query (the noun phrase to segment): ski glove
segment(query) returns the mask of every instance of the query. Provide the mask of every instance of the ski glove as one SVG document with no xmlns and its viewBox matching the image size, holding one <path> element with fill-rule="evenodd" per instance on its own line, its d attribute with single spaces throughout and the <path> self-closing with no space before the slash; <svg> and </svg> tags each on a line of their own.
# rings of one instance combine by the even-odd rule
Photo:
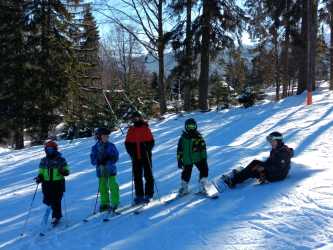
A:
<svg viewBox="0 0 333 250">
<path fill-rule="evenodd" d="M 184 166 L 182 161 L 180 160 L 178 160 L 178 167 L 179 169 L 183 169 Z"/>
<path fill-rule="evenodd" d="M 116 158 L 115 156 L 106 156 L 102 157 L 98 162 L 98 165 L 106 165 L 108 161 L 110 161 L 115 162 Z"/>
<path fill-rule="evenodd" d="M 34 178 L 35 182 L 38 184 L 42 182 L 43 182 L 43 176 L 42 175 L 38 175 L 38 176 Z"/>
<path fill-rule="evenodd" d="M 68 176 L 69 175 L 69 171 L 67 169 L 63 168 L 62 167 L 59 171 L 62 176 Z"/>
</svg>

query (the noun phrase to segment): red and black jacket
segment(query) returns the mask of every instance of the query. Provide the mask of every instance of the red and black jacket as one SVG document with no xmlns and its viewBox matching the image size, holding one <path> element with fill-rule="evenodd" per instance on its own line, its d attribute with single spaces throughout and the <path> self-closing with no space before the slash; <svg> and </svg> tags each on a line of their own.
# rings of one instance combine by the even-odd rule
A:
<svg viewBox="0 0 333 250">
<path fill-rule="evenodd" d="M 134 161 L 135 160 L 147 159 L 147 155 L 150 159 L 151 157 L 151 152 L 154 145 L 154 139 L 150 129 L 147 123 L 143 121 L 135 123 L 133 127 L 132 125 L 128 130 L 125 142 L 125 146 L 128 153 Z"/>
</svg>

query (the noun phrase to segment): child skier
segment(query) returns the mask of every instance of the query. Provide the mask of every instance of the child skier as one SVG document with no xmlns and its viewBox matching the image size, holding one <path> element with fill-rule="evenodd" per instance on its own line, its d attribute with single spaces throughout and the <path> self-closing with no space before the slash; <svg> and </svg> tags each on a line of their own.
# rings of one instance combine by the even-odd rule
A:
<svg viewBox="0 0 333 250">
<path fill-rule="evenodd" d="M 188 188 L 188 184 L 190 180 L 193 166 L 193 163 L 197 167 L 200 173 L 199 181 L 200 187 L 200 192 L 207 193 L 206 187 L 208 183 L 207 179 L 208 175 L 208 169 L 207 158 L 206 145 L 204 140 L 201 134 L 197 130 L 197 125 L 196 121 L 192 118 L 185 120 L 185 129 L 182 134 L 179 140 L 177 149 L 177 153 L 178 167 L 182 169 L 181 178 L 181 186 L 179 190 L 179 195 L 185 195 L 189 192 Z"/>
<path fill-rule="evenodd" d="M 118 151 L 114 144 L 108 141 L 109 135 L 111 131 L 106 128 L 98 128 L 95 133 L 97 141 L 95 145 L 91 148 L 91 163 L 96 166 L 96 172 L 99 179 L 100 205 L 100 212 L 110 210 L 115 211 L 118 207 L 120 198 L 119 197 L 119 186 L 116 179 L 117 169 L 115 163 L 118 161 L 119 155 Z M 110 192 L 111 192 L 111 207 L 110 204 Z"/>
<path fill-rule="evenodd" d="M 290 162 L 293 155 L 293 149 L 284 144 L 283 139 L 283 135 L 278 132 L 272 132 L 266 137 L 267 141 L 271 144 L 272 149 L 271 149 L 269 157 L 266 161 L 254 160 L 248 165 L 244 168 L 239 171 L 234 170 L 231 176 L 226 175 L 222 176 L 223 181 L 231 188 L 235 187 L 235 185 L 241 183 L 249 178 L 254 178 L 258 179 L 259 183 L 272 182 L 282 180 L 286 178 L 289 172 L 290 168 Z"/>
<path fill-rule="evenodd" d="M 132 169 L 134 178 L 135 190 L 135 194 L 134 203 L 137 204 L 148 202 L 151 200 L 154 194 L 154 180 L 152 170 L 152 149 L 154 146 L 154 139 L 150 129 L 147 122 L 143 119 L 142 115 L 138 112 L 134 112 L 131 117 L 132 117 L 133 126 L 130 127 L 127 133 L 125 144 L 126 149 L 131 158 L 132 162 Z M 142 178 L 143 174 L 146 182 L 143 189 L 143 183 Z"/>
<path fill-rule="evenodd" d="M 38 175 L 35 179 L 37 183 L 42 183 L 43 203 L 51 207 L 52 211 L 52 222 L 51 222 L 54 226 L 58 224 L 62 216 L 61 202 L 63 195 L 65 191 L 65 180 L 64 176 L 69 176 L 69 168 L 65 159 L 61 155 L 58 151 L 58 145 L 53 141 L 48 141 L 44 146 L 46 157 L 42 158 L 39 167 L 39 171 Z"/>
</svg>

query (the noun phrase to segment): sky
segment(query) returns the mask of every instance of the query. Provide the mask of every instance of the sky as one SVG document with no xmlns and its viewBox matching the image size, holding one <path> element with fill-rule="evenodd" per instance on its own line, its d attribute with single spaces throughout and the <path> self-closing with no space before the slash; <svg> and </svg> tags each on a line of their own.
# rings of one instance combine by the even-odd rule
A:
<svg viewBox="0 0 333 250">
<path fill-rule="evenodd" d="M 112 32 L 112 27 L 111 29 L 110 24 L 107 18 L 101 14 L 99 12 L 95 11 L 94 15 L 97 21 L 100 32 L 100 34 L 102 38 L 106 36 L 111 32 Z M 119 4 L 121 4 L 121 1 L 117 0 L 96 0 L 92 1 L 96 4 L 95 7 L 96 8 L 100 8 L 100 3 L 105 2 L 112 3 L 112 6 L 116 6 Z M 247 45 L 251 45 L 252 43 L 250 39 L 249 35 L 247 32 L 243 32 L 242 40 L 243 44 Z M 245 0 L 238 0 L 236 1 L 239 6 L 244 7 L 244 4 Z"/>
</svg>

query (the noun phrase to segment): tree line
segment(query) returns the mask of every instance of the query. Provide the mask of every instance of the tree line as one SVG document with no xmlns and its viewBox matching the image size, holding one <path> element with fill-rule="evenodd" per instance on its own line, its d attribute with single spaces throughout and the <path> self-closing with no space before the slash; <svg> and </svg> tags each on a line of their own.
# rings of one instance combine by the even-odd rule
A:
<svg viewBox="0 0 333 250">
<path fill-rule="evenodd" d="M 268 86 L 274 86 L 276 100 L 295 94 L 301 94 L 310 87 L 315 90 L 317 80 L 330 80 L 330 89 L 333 89 L 333 37 L 330 31 L 330 43 L 327 36 L 333 25 L 333 0 L 244 0 L 241 4 L 234 0 L 123 0 L 111 1 L 97 0 L 91 4 L 78 0 L 0 0 L 0 112 L 1 116 L 0 139 L 12 138 L 16 148 L 23 148 L 24 134 L 29 134 L 34 142 L 39 143 L 48 136 L 48 131 L 64 120 L 67 125 L 81 128 L 103 126 L 113 127 L 121 119 L 126 119 L 126 111 L 132 108 L 142 110 L 148 115 L 152 115 L 157 102 L 161 114 L 166 113 L 172 100 L 177 99 L 185 111 L 196 109 L 207 111 L 211 105 L 230 105 L 236 95 L 251 88 L 256 92 Z M 94 14 L 99 15 L 99 21 L 107 22 L 109 31 L 100 36 Z M 167 54 L 172 54 L 176 62 L 171 72 L 165 72 Z M 146 69 L 150 61 L 157 62 L 157 70 L 153 74 Z M 242 39 L 245 32 L 251 37 L 252 45 L 244 45 Z M 105 102 L 105 98 L 109 100 L 110 106 Z"/>
</svg>

